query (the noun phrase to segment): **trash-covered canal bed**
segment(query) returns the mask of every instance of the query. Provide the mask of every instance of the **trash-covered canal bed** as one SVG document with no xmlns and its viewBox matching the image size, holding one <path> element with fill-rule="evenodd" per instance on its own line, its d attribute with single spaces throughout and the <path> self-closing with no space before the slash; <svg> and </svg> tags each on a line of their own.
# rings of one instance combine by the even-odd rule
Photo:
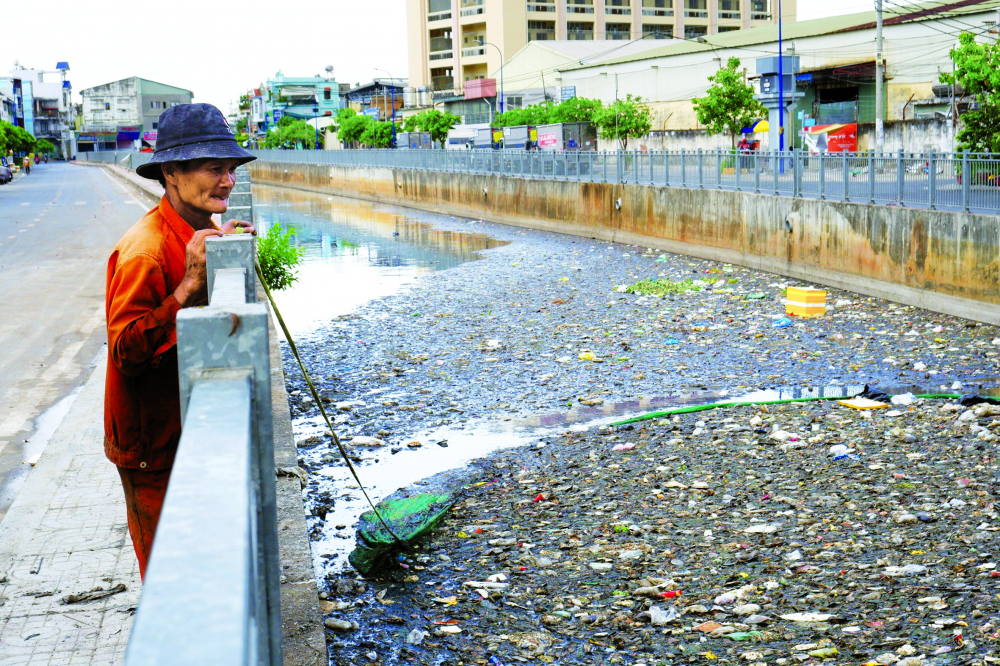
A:
<svg viewBox="0 0 1000 666">
<path fill-rule="evenodd" d="M 996 453 L 1000 406 L 982 405 L 969 409 L 944 400 L 918 400 L 907 406 L 862 412 L 831 402 L 737 407 L 618 427 L 604 427 L 551 439 L 544 447 L 510 449 L 491 457 L 455 509 L 422 546 L 377 580 L 364 581 L 349 573 L 327 579 L 324 606 L 331 632 L 330 663 L 512 664 L 517 663 L 598 664 L 749 663 L 983 664 L 1000 657 L 997 495 L 1000 491 Z"/>
<path fill-rule="evenodd" d="M 635 247 L 409 211 L 411 215 L 449 232 L 473 231 L 510 244 L 481 252 L 481 260 L 417 277 L 398 293 L 369 302 L 313 331 L 300 347 L 362 476 L 376 500 L 425 476 L 474 463 L 482 473 L 420 552 L 381 579 L 362 580 L 344 564 L 358 515 L 367 508 L 318 422 L 318 412 L 294 367 L 285 365 L 302 466 L 308 471 L 307 508 L 333 663 L 504 663 L 528 660 L 563 663 L 802 662 L 860 663 L 892 651 L 900 661 L 924 655 L 945 663 L 981 663 L 997 639 L 989 630 L 973 635 L 973 609 L 996 616 L 991 579 L 977 571 L 996 536 L 980 524 L 994 525 L 995 431 L 991 417 L 939 411 L 948 401 L 926 400 L 863 413 L 830 401 L 720 409 L 605 429 L 611 421 L 703 397 L 719 400 L 748 395 L 797 394 L 800 387 L 919 387 L 923 393 L 983 393 L 998 383 L 1000 334 L 997 328 L 829 288 L 826 317 L 784 321 L 786 288 L 805 284 L 771 274 Z M 965 628 L 961 642 L 935 657 L 924 639 L 940 614 L 950 631 Z M 838 620 L 817 623 L 780 619 L 794 612 L 828 613 L 836 605 Z M 742 640 L 680 630 L 712 620 Z M 929 568 L 922 578 L 891 576 L 884 569 L 916 563 Z M 898 512 L 940 514 L 935 522 L 896 523 Z M 634 588 L 659 586 L 682 596 L 655 598 L 632 594 Z M 878 613 L 885 630 L 851 618 L 849 610 Z M 847 639 L 873 646 L 872 658 L 854 656 Z M 920 599 L 941 596 L 949 609 L 934 611 Z M 761 521 L 775 532 L 733 533 Z M 935 566 L 930 558 L 947 543 L 947 565 Z M 751 585 L 728 607 L 715 599 Z M 954 499 L 967 502 L 950 516 L 939 506 Z M 751 603 L 762 609 L 744 616 L 729 611 Z M 774 618 L 761 625 L 743 621 L 756 614 Z M 681 621 L 652 625 L 677 612 Z M 705 614 L 683 611 L 702 604 Z"/>
</svg>

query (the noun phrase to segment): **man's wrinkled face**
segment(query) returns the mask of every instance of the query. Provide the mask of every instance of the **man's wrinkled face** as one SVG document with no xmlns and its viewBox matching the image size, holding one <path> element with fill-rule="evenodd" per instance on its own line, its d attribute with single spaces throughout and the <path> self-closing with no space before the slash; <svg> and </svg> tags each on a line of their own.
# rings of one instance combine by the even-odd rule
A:
<svg viewBox="0 0 1000 666">
<path fill-rule="evenodd" d="M 234 159 L 199 159 L 180 164 L 172 163 L 164 165 L 163 172 L 167 182 L 174 185 L 182 202 L 192 208 L 211 214 L 221 214 L 227 210 L 227 201 L 236 179 L 235 172 L 240 162 Z"/>
</svg>

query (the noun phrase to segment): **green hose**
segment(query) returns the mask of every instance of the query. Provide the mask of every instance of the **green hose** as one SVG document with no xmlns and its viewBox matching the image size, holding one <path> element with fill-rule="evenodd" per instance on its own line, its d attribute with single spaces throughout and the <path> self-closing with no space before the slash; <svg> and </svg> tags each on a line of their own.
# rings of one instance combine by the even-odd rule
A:
<svg viewBox="0 0 1000 666">
<path fill-rule="evenodd" d="M 711 410 L 721 408 L 737 406 L 783 404 L 816 401 L 849 399 L 857 396 L 836 396 L 834 397 L 811 397 L 774 400 L 750 401 L 729 401 L 686 406 L 667 410 L 653 412 L 610 424 L 617 426 L 679 414 Z M 916 398 L 927 399 L 956 399 L 962 397 L 961 394 L 941 393 L 934 394 L 921 394 L 915 395 Z"/>
</svg>

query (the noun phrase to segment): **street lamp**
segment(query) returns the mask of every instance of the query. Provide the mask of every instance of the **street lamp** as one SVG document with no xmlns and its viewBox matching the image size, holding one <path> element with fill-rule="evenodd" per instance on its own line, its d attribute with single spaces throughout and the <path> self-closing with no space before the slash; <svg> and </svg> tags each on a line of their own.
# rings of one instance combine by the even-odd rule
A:
<svg viewBox="0 0 1000 666">
<path fill-rule="evenodd" d="M 386 70 L 378 68 L 372 68 L 378 71 L 384 72 L 389 76 L 390 82 L 391 117 L 392 131 L 392 147 L 396 148 L 396 130 L 394 116 L 395 118 L 394 91 L 394 79 L 390 73 Z"/>
<path fill-rule="evenodd" d="M 497 49 L 500 59 L 500 96 L 499 111 L 502 115 L 504 109 L 503 88 L 503 64 L 504 64 L 502 52 L 499 47 L 492 43 L 485 42 L 480 36 L 479 42 L 481 46 L 490 45 Z"/>
<path fill-rule="evenodd" d="M 319 150 L 318 135 L 318 115 L 319 111 L 318 100 L 317 102 L 317 106 L 313 108 L 314 112 L 314 137 L 315 135 L 314 144 L 314 150 Z"/>
</svg>

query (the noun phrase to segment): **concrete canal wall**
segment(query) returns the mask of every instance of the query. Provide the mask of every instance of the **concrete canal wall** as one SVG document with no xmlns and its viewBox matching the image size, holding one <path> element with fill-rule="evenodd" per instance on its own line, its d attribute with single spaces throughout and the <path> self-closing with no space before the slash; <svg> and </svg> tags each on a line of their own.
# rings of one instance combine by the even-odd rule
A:
<svg viewBox="0 0 1000 666">
<path fill-rule="evenodd" d="M 676 253 L 737 264 L 988 323 L 1000 325 L 1000 219 L 994 216 L 803 199 L 739 192 L 546 180 L 408 170 L 256 162 L 251 164 L 253 181 L 413 207 L 426 210 L 587 237 L 659 248 Z"/>
</svg>

